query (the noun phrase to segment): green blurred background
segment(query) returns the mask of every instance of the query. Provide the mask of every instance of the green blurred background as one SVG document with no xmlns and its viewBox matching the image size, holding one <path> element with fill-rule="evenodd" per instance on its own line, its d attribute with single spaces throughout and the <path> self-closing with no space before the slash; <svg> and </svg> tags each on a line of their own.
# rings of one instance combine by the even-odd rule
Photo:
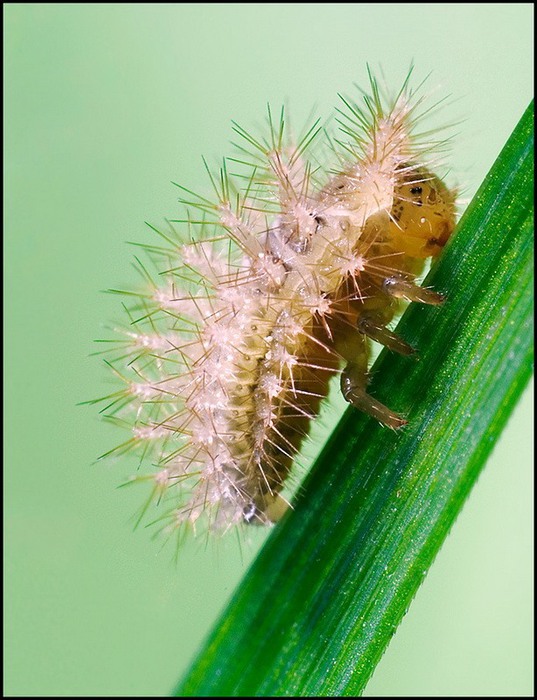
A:
<svg viewBox="0 0 537 700">
<path fill-rule="evenodd" d="M 532 96 L 532 4 L 323 4 L 109 4 L 5 4 L 5 330 L 5 694 L 14 696 L 167 695 L 183 672 L 263 541 L 265 533 L 254 533 L 249 541 L 188 542 L 175 565 L 170 547 L 162 547 L 148 528 L 132 532 L 132 515 L 144 496 L 143 489 L 115 490 L 134 468 L 133 458 L 92 465 L 96 457 L 126 437 L 123 432 L 98 420 L 97 411 L 76 403 L 108 392 L 111 378 L 99 359 L 91 356 L 93 338 L 110 337 L 106 324 L 123 317 L 118 299 L 98 291 L 133 283 L 132 250 L 124 241 L 153 241 L 144 219 L 157 225 L 179 213 L 173 179 L 195 190 L 209 192 L 200 157 L 227 154 L 231 118 L 251 127 L 262 121 L 266 102 L 289 104 L 296 125 L 314 108 L 327 117 L 339 92 L 351 93 L 353 82 L 366 83 L 366 62 L 385 71 L 387 82 L 398 88 L 413 58 L 418 79 L 432 71 L 429 87 L 455 98 L 439 122 L 463 117 L 451 160 L 453 177 L 471 198 Z M 528 390 L 395 638 L 373 676 L 366 695 L 532 695 L 532 402 Z"/>
</svg>

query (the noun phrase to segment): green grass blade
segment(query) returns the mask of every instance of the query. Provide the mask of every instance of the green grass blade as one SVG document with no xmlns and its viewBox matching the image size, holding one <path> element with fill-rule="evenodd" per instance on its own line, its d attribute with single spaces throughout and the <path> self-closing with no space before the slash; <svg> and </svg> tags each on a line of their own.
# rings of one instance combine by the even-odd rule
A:
<svg viewBox="0 0 537 700">
<path fill-rule="evenodd" d="M 533 234 L 532 197 L 533 105 L 529 106 L 460 223 L 459 230 L 425 283 L 449 295 L 442 307 L 410 306 L 397 331 L 420 350 L 419 362 L 383 353 L 376 364 L 370 392 L 393 408 L 406 414 L 410 425 L 395 434 L 357 411 L 348 409 L 307 478 L 295 508 L 273 532 L 187 676 L 176 689 L 176 695 L 207 696 L 331 696 L 360 694 L 394 633 L 479 474 L 532 371 Z"/>
</svg>

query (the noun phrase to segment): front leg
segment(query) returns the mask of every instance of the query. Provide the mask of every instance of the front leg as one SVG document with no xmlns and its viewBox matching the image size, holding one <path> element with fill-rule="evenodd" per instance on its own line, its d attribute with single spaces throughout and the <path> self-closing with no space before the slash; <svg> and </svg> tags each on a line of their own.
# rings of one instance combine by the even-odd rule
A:
<svg viewBox="0 0 537 700">
<path fill-rule="evenodd" d="M 414 284 L 412 281 L 401 276 L 392 276 L 385 279 L 383 285 L 385 291 L 390 295 L 396 298 L 402 298 L 412 302 L 419 302 L 431 305 L 439 305 L 445 300 L 443 295 L 430 289 Z"/>
</svg>

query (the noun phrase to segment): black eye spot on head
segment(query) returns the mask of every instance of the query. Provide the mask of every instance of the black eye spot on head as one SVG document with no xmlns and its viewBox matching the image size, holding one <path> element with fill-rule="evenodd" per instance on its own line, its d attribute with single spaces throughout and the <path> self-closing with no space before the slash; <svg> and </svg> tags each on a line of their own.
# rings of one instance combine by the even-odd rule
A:
<svg viewBox="0 0 537 700">
<path fill-rule="evenodd" d="M 421 195 L 423 190 L 421 186 L 415 186 L 410 189 L 411 194 L 416 195 Z"/>
</svg>

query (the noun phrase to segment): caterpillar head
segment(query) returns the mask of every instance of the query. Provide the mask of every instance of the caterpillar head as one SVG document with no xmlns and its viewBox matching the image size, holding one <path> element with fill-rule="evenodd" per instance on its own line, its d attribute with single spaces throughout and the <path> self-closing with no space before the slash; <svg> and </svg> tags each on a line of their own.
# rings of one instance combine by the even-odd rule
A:
<svg viewBox="0 0 537 700">
<path fill-rule="evenodd" d="M 455 198 L 439 178 L 432 174 L 420 169 L 406 165 L 402 167 L 404 175 L 395 188 L 393 205 L 390 214 L 390 239 L 393 247 L 411 257 L 424 259 L 431 256 L 435 257 L 440 253 L 455 228 Z"/>
</svg>

